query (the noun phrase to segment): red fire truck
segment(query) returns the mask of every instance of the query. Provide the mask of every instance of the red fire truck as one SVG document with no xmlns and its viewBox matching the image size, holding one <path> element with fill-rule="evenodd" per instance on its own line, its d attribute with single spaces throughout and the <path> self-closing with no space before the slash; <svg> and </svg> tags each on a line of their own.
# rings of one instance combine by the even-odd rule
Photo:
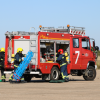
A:
<svg viewBox="0 0 100 100">
<path fill-rule="evenodd" d="M 67 70 L 68 74 L 80 76 L 83 75 L 83 78 L 86 80 L 94 80 L 96 76 L 96 69 L 97 67 L 95 62 L 96 58 L 96 57 L 95 53 L 90 49 L 94 48 L 97 50 L 99 49 L 95 47 L 95 41 L 93 38 L 93 46 L 91 46 L 91 44 L 89 36 L 85 36 L 85 31 L 84 27 L 76 27 L 67 25 L 66 27 L 61 27 L 57 28 L 51 27 L 42 27 L 40 24 L 39 31 L 37 32 L 25 32 L 21 31 L 13 32 L 7 32 L 5 33 L 6 37 L 5 54 L 5 69 L 4 73 L 12 73 L 14 68 L 12 60 L 12 54 L 16 54 L 17 50 L 19 47 L 23 48 L 23 54 L 25 54 L 30 50 L 35 53 L 27 69 L 24 74 L 25 79 L 26 81 L 30 81 L 32 77 L 34 77 L 38 78 L 42 77 L 43 80 L 57 80 L 61 77 L 60 70 L 60 66 L 58 62 L 56 62 L 56 53 L 60 48 L 64 50 L 64 52 L 68 52 L 69 59 L 67 67 Z"/>
</svg>

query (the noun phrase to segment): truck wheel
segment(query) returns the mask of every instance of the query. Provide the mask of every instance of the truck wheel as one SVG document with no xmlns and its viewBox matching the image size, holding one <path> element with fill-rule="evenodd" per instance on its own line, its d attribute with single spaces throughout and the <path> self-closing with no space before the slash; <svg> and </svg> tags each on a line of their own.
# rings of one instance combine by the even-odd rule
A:
<svg viewBox="0 0 100 100">
<path fill-rule="evenodd" d="M 32 77 L 29 75 L 24 75 L 24 80 L 28 82 L 30 82 Z"/>
<path fill-rule="evenodd" d="M 89 80 L 94 80 L 96 76 L 96 71 L 94 67 L 91 66 L 90 65 L 83 76 L 84 79 L 88 81 Z"/>
<path fill-rule="evenodd" d="M 59 69 L 56 67 L 54 67 L 51 69 L 50 80 L 58 80 L 59 78 Z"/>
</svg>

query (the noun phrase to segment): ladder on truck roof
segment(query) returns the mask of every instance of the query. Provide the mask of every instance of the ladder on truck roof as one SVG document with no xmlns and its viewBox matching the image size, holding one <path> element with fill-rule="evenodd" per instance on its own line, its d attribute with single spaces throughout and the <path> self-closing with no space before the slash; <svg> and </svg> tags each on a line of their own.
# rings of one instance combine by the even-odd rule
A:
<svg viewBox="0 0 100 100">
<path fill-rule="evenodd" d="M 65 27 L 60 27 L 56 28 L 52 27 L 41 27 L 40 29 L 42 33 L 43 31 L 46 32 L 51 32 L 62 33 L 60 32 L 66 33 L 66 32 L 73 35 L 85 35 L 85 28 L 84 27 L 80 27 L 70 26 L 70 28 L 69 28 L 66 26 L 67 27 L 63 26 Z"/>
<path fill-rule="evenodd" d="M 20 39 L 23 39 L 21 37 L 28 35 L 30 35 L 29 46 L 29 50 L 31 50 L 34 54 L 34 55 L 30 63 L 30 67 L 28 68 L 31 68 L 31 65 L 35 65 L 35 71 L 36 69 L 36 68 L 38 60 L 38 34 L 35 32 L 27 32 L 21 31 L 13 32 L 15 31 L 11 32 L 8 32 L 8 31 L 4 34 L 9 37 L 9 41 L 10 41 L 12 36 L 21 36 Z M 12 45 L 9 45 L 8 50 L 9 59 L 12 59 L 11 58 L 11 53 L 12 55 L 11 51 L 11 47 L 10 46 Z M 9 61 L 10 61 L 11 60 L 9 60 Z"/>
</svg>

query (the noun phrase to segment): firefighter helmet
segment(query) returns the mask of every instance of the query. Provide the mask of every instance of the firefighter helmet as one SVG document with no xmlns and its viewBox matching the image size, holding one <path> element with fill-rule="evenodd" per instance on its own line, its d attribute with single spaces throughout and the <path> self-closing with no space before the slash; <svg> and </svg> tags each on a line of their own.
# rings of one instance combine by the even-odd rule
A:
<svg viewBox="0 0 100 100">
<path fill-rule="evenodd" d="M 63 49 L 60 49 L 57 51 L 61 54 L 63 54 Z"/>
<path fill-rule="evenodd" d="M 5 52 L 5 48 L 1 48 L 0 51 L 1 52 Z"/>
<path fill-rule="evenodd" d="M 17 53 L 19 53 L 23 51 L 23 49 L 21 48 L 17 48 Z"/>
</svg>

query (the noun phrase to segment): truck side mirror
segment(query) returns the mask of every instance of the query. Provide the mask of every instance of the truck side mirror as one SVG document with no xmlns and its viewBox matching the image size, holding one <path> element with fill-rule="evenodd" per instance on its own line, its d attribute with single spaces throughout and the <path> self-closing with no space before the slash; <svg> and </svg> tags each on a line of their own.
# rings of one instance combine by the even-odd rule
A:
<svg viewBox="0 0 100 100">
<path fill-rule="evenodd" d="M 97 46 L 95 46 L 95 50 L 99 51 L 99 47 Z"/>
<path fill-rule="evenodd" d="M 95 41 L 93 41 L 93 48 L 95 48 Z"/>
</svg>

